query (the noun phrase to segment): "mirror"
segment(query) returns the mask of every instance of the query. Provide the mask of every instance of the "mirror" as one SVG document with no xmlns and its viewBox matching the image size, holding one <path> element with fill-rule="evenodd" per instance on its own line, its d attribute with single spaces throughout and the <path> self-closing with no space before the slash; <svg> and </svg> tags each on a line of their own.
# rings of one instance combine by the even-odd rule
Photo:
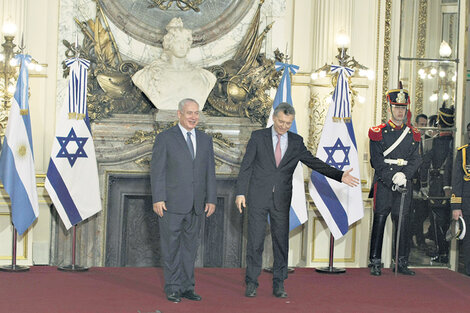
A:
<svg viewBox="0 0 470 313">
<path fill-rule="evenodd" d="M 413 198 L 410 209 L 410 246 L 409 265 L 414 266 L 448 266 L 450 243 L 444 239 L 450 220 L 450 185 L 455 133 L 454 120 L 458 58 L 457 60 L 459 25 L 459 0 L 443 0 L 429 1 L 401 0 L 399 66 L 399 78 L 409 93 L 411 101 L 412 124 L 420 129 L 422 141 L 419 147 L 423 163 L 413 179 Z"/>
</svg>

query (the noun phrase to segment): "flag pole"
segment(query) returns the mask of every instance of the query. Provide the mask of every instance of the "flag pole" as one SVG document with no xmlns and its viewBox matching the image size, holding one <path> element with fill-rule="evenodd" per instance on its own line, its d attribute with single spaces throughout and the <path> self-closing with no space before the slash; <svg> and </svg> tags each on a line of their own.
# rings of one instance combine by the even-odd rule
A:
<svg viewBox="0 0 470 313">
<path fill-rule="evenodd" d="M 339 274 L 344 273 L 347 271 L 345 270 L 346 269 L 333 267 L 334 251 L 334 238 L 332 234 L 330 234 L 330 246 L 329 263 L 328 267 L 326 267 L 316 268 L 316 271 L 320 273 L 329 274 Z"/>
<path fill-rule="evenodd" d="M 15 227 L 13 225 L 12 254 L 12 264 L 10 265 L 0 267 L 0 271 L 13 272 L 21 272 L 28 271 L 30 267 L 26 266 L 16 265 L 17 249 L 17 232 Z"/>
<path fill-rule="evenodd" d="M 83 272 L 88 270 L 90 268 L 76 265 L 76 225 L 73 225 L 73 229 L 72 248 L 72 264 L 70 265 L 58 267 L 57 269 L 61 271 L 76 272 Z"/>
</svg>

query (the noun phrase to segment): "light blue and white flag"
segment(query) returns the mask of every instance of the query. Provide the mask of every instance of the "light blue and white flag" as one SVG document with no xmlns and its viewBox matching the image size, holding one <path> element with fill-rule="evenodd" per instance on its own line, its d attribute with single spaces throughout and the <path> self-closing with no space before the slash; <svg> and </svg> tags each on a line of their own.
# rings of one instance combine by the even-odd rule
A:
<svg viewBox="0 0 470 313">
<path fill-rule="evenodd" d="M 358 154 L 352 121 L 348 77 L 352 75 L 354 70 L 344 67 L 331 65 L 331 73 L 338 73 L 338 77 L 332 100 L 324 124 L 316 156 L 328 164 L 340 170 L 345 170 L 353 168 L 351 175 L 360 178 Z M 326 177 L 312 170 L 309 192 L 335 239 L 339 239 L 348 232 L 349 226 L 363 217 L 363 207 L 361 186 L 351 187 Z"/>
<path fill-rule="evenodd" d="M 31 56 L 20 54 L 15 57 L 20 64 L 20 73 L 18 79 L 14 96 L 12 100 L 9 116 L 0 158 L 0 178 L 11 200 L 12 220 L 18 234 L 22 235 L 30 226 L 39 215 L 38 199 L 36 185 L 34 161 L 28 98 L 28 65 L 31 61 Z"/>
<path fill-rule="evenodd" d="M 301 162 L 299 162 L 294 172 L 292 184 L 293 184 L 289 223 L 289 229 L 291 230 L 306 222 L 308 219 L 305 194 L 303 171 Z M 299 68 L 298 66 L 279 62 L 275 62 L 275 66 L 277 71 L 283 70 L 283 74 L 273 102 L 273 106 L 267 125 L 268 128 L 274 124 L 272 118 L 274 109 L 282 102 L 285 102 L 293 105 L 291 94 L 291 84 L 290 73 L 295 74 Z M 297 133 L 296 122 L 294 120 L 290 129 L 290 132 Z"/>
<path fill-rule="evenodd" d="M 45 186 L 64 224 L 67 229 L 99 212 L 102 208 L 100 194 L 97 165 L 93 140 L 88 118 L 86 97 L 87 93 L 87 70 L 89 66 L 89 60 L 77 58 L 67 59 L 66 64 L 70 69 L 68 89 L 68 96 L 65 103 L 59 108 L 56 123 L 56 134 L 53 144 L 50 161 L 46 178 Z"/>
</svg>

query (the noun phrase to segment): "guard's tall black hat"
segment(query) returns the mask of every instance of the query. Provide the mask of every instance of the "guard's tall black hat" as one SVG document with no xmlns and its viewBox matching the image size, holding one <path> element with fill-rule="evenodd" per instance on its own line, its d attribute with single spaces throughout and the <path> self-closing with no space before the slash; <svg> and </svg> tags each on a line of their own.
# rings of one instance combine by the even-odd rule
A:
<svg viewBox="0 0 470 313">
<path fill-rule="evenodd" d="M 392 89 L 394 90 L 389 90 L 386 94 L 387 99 L 390 104 L 392 105 L 407 106 L 410 104 L 410 100 L 409 95 L 407 90 L 403 89 Z"/>
<path fill-rule="evenodd" d="M 454 125 L 454 121 L 455 113 L 454 106 L 448 107 L 445 106 L 445 102 L 444 102 L 438 113 L 438 122 L 439 126 L 444 127 L 453 127 Z"/>
</svg>

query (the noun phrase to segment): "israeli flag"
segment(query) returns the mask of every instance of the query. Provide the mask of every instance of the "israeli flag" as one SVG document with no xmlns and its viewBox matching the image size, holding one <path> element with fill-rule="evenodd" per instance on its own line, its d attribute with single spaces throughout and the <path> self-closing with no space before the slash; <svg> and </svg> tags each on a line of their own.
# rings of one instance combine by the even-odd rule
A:
<svg viewBox="0 0 470 313">
<path fill-rule="evenodd" d="M 70 68 L 70 75 L 66 103 L 60 107 L 56 122 L 56 133 L 52 149 L 50 161 L 45 182 L 45 186 L 60 217 L 67 229 L 99 212 L 102 208 L 100 194 L 97 165 L 93 140 L 88 119 L 86 99 L 87 87 L 87 70 L 89 66 L 89 60 L 73 58 L 66 61 L 66 65 Z"/>
<path fill-rule="evenodd" d="M 27 65 L 31 62 L 31 56 L 22 54 L 18 54 L 15 58 L 20 64 L 20 73 L 18 79 L 14 96 L 12 100 L 3 146 L 0 157 L 0 178 L 6 191 L 10 195 L 13 226 L 21 236 L 30 226 L 39 215 L 38 199 L 36 185 L 31 126 L 29 111 L 28 94 L 28 69 Z"/>
<path fill-rule="evenodd" d="M 303 173 L 302 165 L 299 161 L 293 175 L 293 183 L 292 196 L 289 221 L 289 229 L 292 230 L 304 223 L 308 220 L 305 192 Z M 273 102 L 273 107 L 268 120 L 267 127 L 271 127 L 274 123 L 272 118 L 274 109 L 281 103 L 285 102 L 293 105 L 291 94 L 291 84 L 290 73 L 295 74 L 299 68 L 298 66 L 279 62 L 275 62 L 275 66 L 277 71 L 283 70 L 283 74 Z M 290 129 L 290 132 L 297 133 L 296 122 L 294 120 Z"/>
<path fill-rule="evenodd" d="M 355 71 L 345 67 L 331 65 L 331 73 L 338 73 L 337 83 L 324 125 L 316 156 L 328 164 L 340 170 L 345 170 L 353 168 L 351 175 L 360 178 L 357 146 L 352 122 L 348 78 Z M 351 187 L 326 177 L 312 170 L 309 188 L 310 194 L 335 239 L 339 239 L 347 233 L 350 225 L 362 218 L 364 214 L 361 186 Z"/>
</svg>

